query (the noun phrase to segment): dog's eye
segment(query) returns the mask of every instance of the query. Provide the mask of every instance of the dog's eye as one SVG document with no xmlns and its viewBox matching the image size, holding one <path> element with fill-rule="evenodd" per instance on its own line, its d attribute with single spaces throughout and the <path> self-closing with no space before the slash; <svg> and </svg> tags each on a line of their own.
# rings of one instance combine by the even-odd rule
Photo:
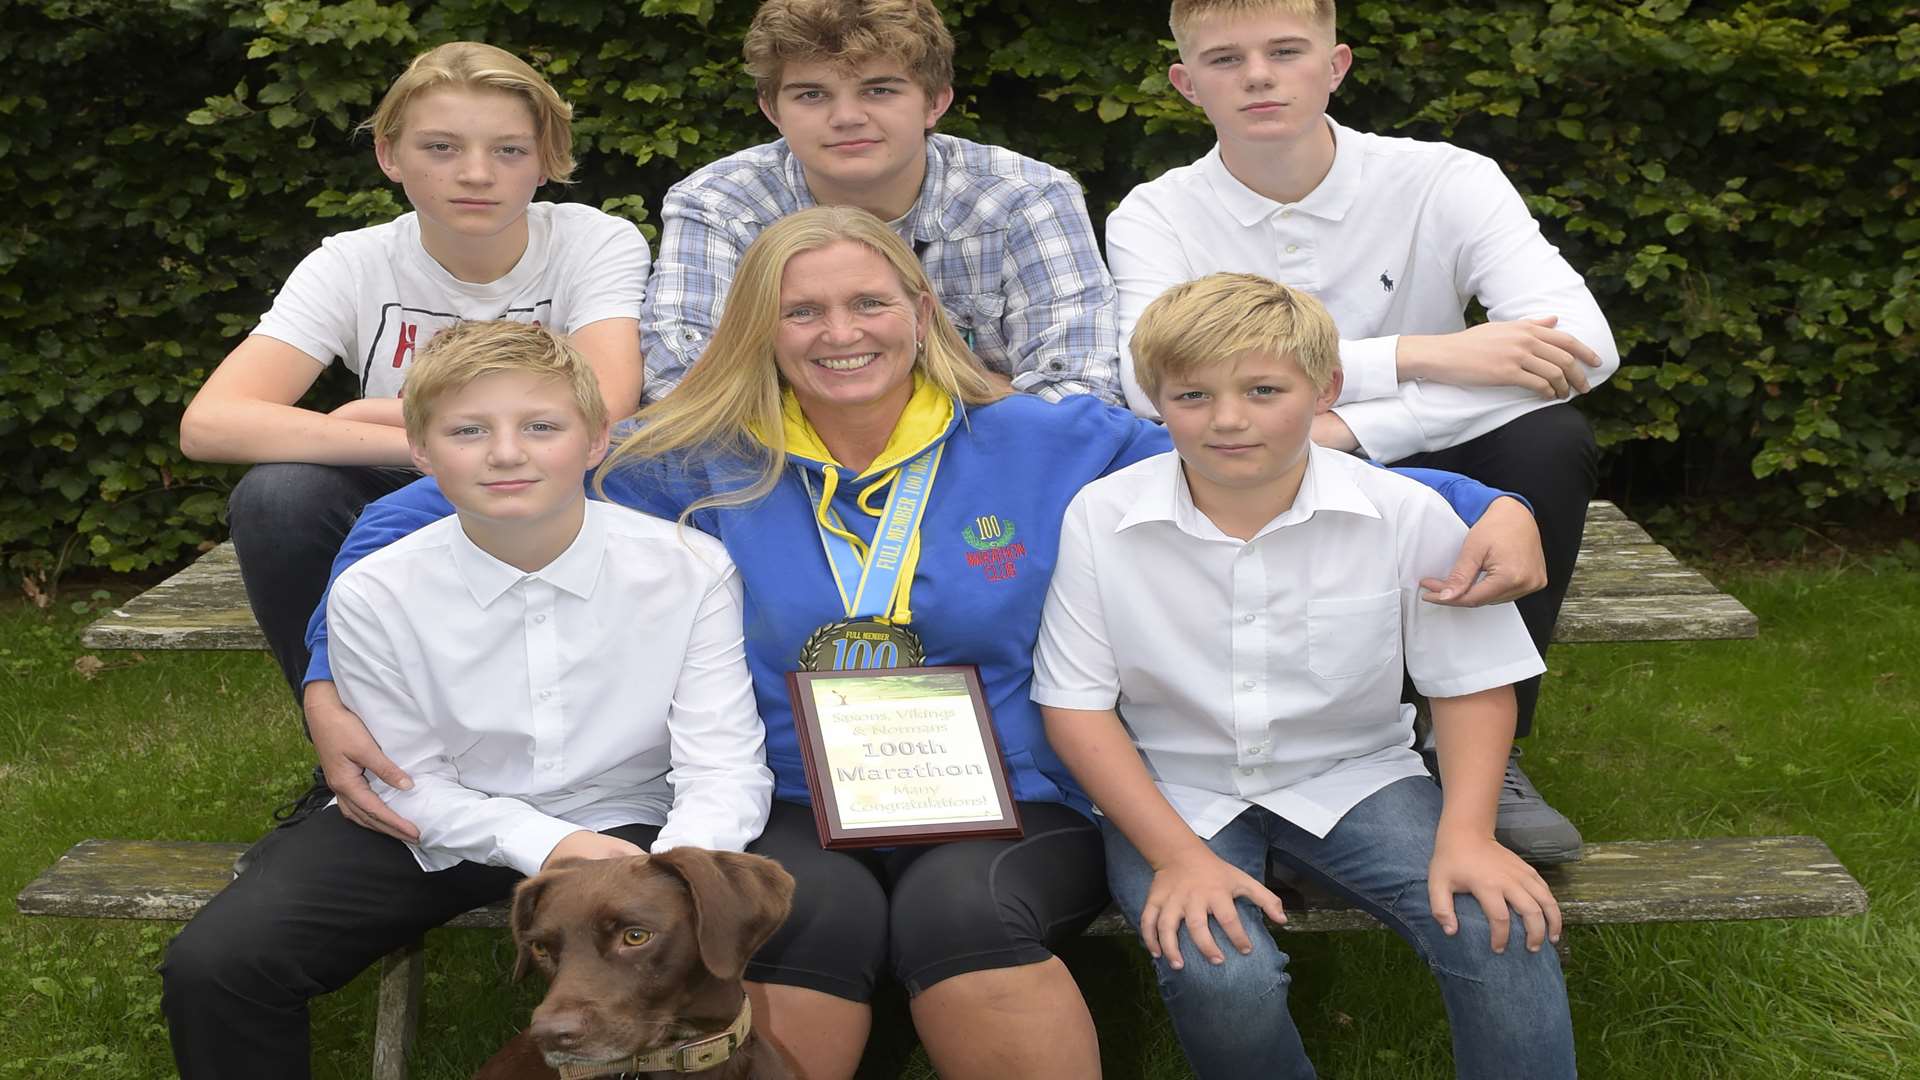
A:
<svg viewBox="0 0 1920 1080">
<path fill-rule="evenodd" d="M 549 958 L 549 949 L 545 945 L 538 943 L 529 943 L 528 946 L 529 953 L 537 960 L 544 962 Z"/>
<path fill-rule="evenodd" d="M 631 927 L 623 931 L 622 938 L 623 944 L 635 947 L 643 945 L 652 937 L 651 932 L 637 927 Z"/>
</svg>

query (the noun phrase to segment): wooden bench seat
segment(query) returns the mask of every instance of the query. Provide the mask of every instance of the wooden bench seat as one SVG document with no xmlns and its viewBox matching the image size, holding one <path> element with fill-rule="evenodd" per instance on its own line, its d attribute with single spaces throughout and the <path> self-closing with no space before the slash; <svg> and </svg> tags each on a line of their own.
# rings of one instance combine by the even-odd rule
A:
<svg viewBox="0 0 1920 1080">
<path fill-rule="evenodd" d="M 1672 555 L 1609 501 L 1590 503 L 1583 544 L 1555 632 L 1555 642 L 1739 639 L 1757 635 L 1757 620 L 1750 611 Z M 265 649 L 265 643 L 249 610 L 232 544 L 221 544 L 177 574 L 97 620 L 83 632 L 82 643 L 94 649 Z"/>
<path fill-rule="evenodd" d="M 1821 840 L 1806 836 L 1589 843 L 1583 861 L 1541 869 L 1570 926 L 1845 916 L 1865 913 L 1868 895 Z M 187 921 L 232 879 L 231 868 L 244 843 L 89 840 L 77 844 L 21 892 L 15 901 L 22 915 Z M 373 1080 L 404 1080 L 423 979 L 423 958 L 418 943 L 384 958 L 380 965 Z M 1295 933 L 1379 928 L 1370 915 L 1321 899 L 1305 899 L 1288 896 L 1289 921 L 1282 929 Z M 450 926 L 504 928 L 507 922 L 504 904 L 463 913 Z M 1088 928 L 1089 935 L 1130 934 L 1117 912 L 1109 911 Z"/>
</svg>

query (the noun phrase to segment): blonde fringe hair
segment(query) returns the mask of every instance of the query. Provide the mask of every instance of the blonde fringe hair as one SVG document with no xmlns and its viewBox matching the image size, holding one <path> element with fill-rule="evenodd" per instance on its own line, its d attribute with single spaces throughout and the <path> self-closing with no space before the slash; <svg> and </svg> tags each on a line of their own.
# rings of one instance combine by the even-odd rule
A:
<svg viewBox="0 0 1920 1080">
<path fill-rule="evenodd" d="M 590 362 L 563 336 L 540 325 L 503 321 L 464 321 L 435 335 L 419 353 L 406 376 L 402 401 L 403 419 L 410 444 L 422 446 L 440 401 L 483 376 L 515 373 L 553 379 L 565 385 L 590 434 L 603 430 L 608 422 L 608 410 Z"/>
<path fill-rule="evenodd" d="M 1251 15 L 1279 14 L 1290 15 L 1309 20 L 1324 32 L 1327 44 L 1332 45 L 1336 26 L 1336 0 L 1172 0 L 1168 25 L 1183 56 L 1187 52 L 1196 23 L 1211 18 L 1234 18 Z"/>
<path fill-rule="evenodd" d="M 1208 365 L 1224 362 L 1249 351 L 1292 358 L 1317 390 L 1326 390 L 1339 368 L 1339 337 L 1332 318 L 1321 303 L 1308 294 L 1254 274 L 1217 273 L 1170 288 L 1150 303 L 1141 316 L 1130 341 L 1135 377 L 1149 397 L 1157 400 L 1163 386 Z"/>
<path fill-rule="evenodd" d="M 443 87 L 498 90 L 516 95 L 526 102 L 534 122 L 537 153 L 545 179 L 558 183 L 570 183 L 575 166 L 571 150 L 571 108 L 542 76 L 523 60 L 499 48 L 481 43 L 465 41 L 446 43 L 417 56 L 389 88 L 372 117 L 359 127 L 390 143 L 403 132 L 407 107 L 418 94 Z"/>
<path fill-rule="evenodd" d="M 783 69 L 787 64 L 822 62 L 845 68 L 874 59 L 898 60 L 930 98 L 951 86 L 953 75 L 954 40 L 931 0 L 765 0 L 757 10 L 743 42 L 744 63 L 762 100 L 774 102 Z"/>
<path fill-rule="evenodd" d="M 719 321 L 701 357 L 671 393 L 636 413 L 637 428 L 623 439 L 596 476 L 596 491 L 605 475 L 624 463 L 644 461 L 683 451 L 734 456 L 758 465 L 756 478 L 742 487 L 701 498 L 681 513 L 681 520 L 703 508 L 748 505 L 773 490 L 785 465 L 786 444 L 782 406 L 783 383 L 773 353 L 783 275 L 793 257 L 841 243 L 860 244 L 889 262 L 910 300 L 930 297 L 931 318 L 914 368 L 955 401 L 957 410 L 998 400 L 1009 393 L 988 376 L 946 316 L 921 265 L 903 241 L 888 226 L 868 212 L 848 206 L 820 206 L 786 216 L 764 230 L 743 255 Z"/>
</svg>

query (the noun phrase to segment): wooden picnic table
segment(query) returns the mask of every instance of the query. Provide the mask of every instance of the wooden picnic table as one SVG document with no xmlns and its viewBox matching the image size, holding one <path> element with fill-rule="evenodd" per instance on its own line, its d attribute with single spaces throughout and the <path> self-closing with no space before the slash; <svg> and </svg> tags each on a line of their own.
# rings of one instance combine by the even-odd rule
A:
<svg viewBox="0 0 1920 1080">
<path fill-rule="evenodd" d="M 1628 641 L 1743 639 L 1757 636 L 1757 618 L 1737 600 L 1721 592 L 1709 579 L 1686 566 L 1609 501 L 1590 503 L 1579 559 L 1554 634 L 1558 643 Z M 82 634 L 82 644 L 95 649 L 265 649 L 265 643 L 248 606 L 231 543 L 215 547 L 186 568 L 94 622 Z"/>
</svg>

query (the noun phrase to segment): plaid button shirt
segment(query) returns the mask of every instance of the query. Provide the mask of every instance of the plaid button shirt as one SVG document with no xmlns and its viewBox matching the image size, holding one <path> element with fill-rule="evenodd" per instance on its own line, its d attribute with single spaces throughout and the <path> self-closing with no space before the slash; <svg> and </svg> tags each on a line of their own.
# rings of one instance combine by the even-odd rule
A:
<svg viewBox="0 0 1920 1080">
<path fill-rule="evenodd" d="M 1120 402 L 1115 287 L 1102 261 L 1078 183 L 1063 171 L 999 147 L 936 134 L 928 137 L 926 175 L 919 198 L 902 225 L 902 234 L 919 257 L 949 318 L 988 366 L 1010 377 L 1016 389 L 1052 400 L 1075 393 Z M 780 217 L 814 205 L 799 162 L 782 139 L 717 160 L 674 185 L 663 200 L 661 236 L 641 320 L 647 402 L 669 393 L 700 355 L 718 320 L 740 256 L 761 230 Z"/>
</svg>

